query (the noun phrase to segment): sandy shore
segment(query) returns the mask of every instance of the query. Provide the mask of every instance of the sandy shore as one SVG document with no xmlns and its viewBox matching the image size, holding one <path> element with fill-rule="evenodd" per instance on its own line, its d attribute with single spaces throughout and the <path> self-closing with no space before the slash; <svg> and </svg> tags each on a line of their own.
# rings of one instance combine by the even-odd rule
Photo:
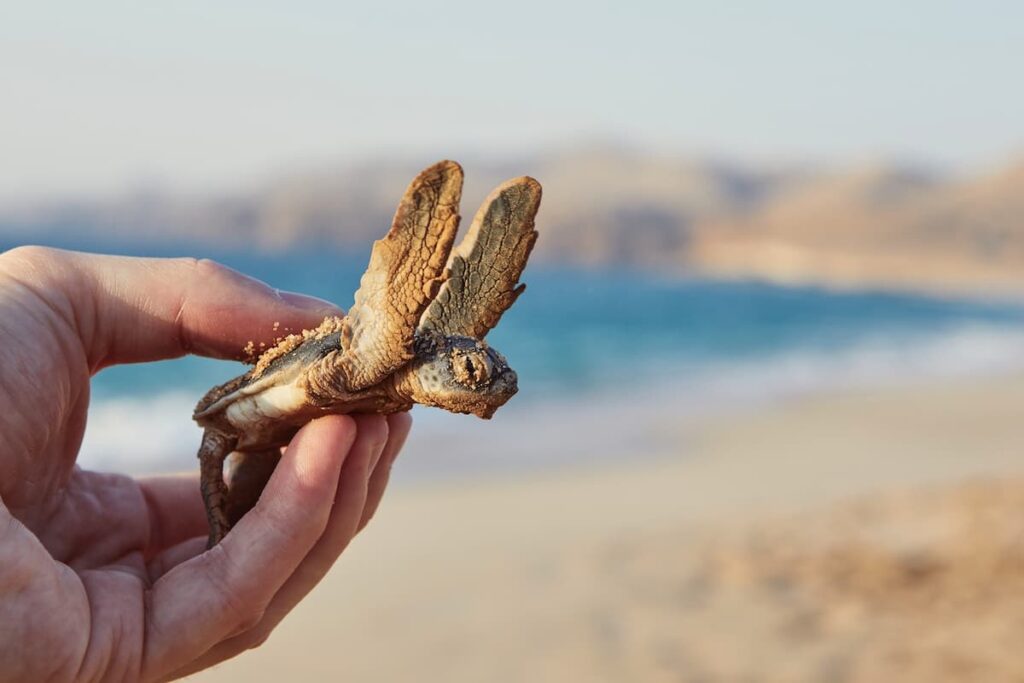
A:
<svg viewBox="0 0 1024 683">
<path fill-rule="evenodd" d="M 615 462 L 479 481 L 399 487 L 391 491 L 379 516 L 315 593 L 283 624 L 266 645 L 193 680 L 508 681 L 659 681 L 982 680 L 1019 680 L 1024 674 L 1024 655 L 1017 654 L 1024 627 L 1024 376 L 802 399 L 692 428 L 663 423 L 656 451 L 640 459 L 625 451 Z"/>
</svg>

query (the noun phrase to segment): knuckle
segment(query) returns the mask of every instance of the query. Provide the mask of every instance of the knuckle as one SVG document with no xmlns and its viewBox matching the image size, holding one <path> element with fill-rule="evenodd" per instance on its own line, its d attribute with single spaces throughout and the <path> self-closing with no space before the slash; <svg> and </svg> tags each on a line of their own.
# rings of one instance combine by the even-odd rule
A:
<svg viewBox="0 0 1024 683">
<path fill-rule="evenodd" d="M 246 637 L 245 647 L 250 650 L 259 648 L 268 641 L 273 631 L 273 628 L 254 628 Z"/>
<path fill-rule="evenodd" d="M 168 259 L 173 274 L 182 278 L 186 283 L 178 304 L 178 311 L 174 318 L 178 346 L 185 351 L 192 351 L 193 343 L 188 322 L 192 308 L 190 302 L 194 291 L 214 288 L 223 282 L 233 271 L 217 262 L 206 258 L 186 257 Z"/>
<path fill-rule="evenodd" d="M 218 262 L 208 258 L 186 257 L 179 257 L 171 260 L 177 265 L 184 269 L 192 271 L 198 279 L 221 277 L 231 271 L 228 267 Z"/>
<path fill-rule="evenodd" d="M 0 568 L 0 593 L 17 594 L 31 584 L 34 574 L 31 558 L 26 556 L 23 543 L 24 529 L 20 523 L 0 503 Z"/>
<path fill-rule="evenodd" d="M 17 283 L 53 312 L 59 314 L 65 322 L 77 325 L 89 309 L 90 294 L 94 289 L 94 283 L 88 273 L 89 256 L 54 248 L 35 245 L 25 245 L 0 253 L 0 272 L 5 278 L 5 284 Z"/>
<path fill-rule="evenodd" d="M 22 245 L 3 252 L 2 256 L 6 260 L 33 262 L 43 261 L 51 257 L 58 250 L 48 247 L 36 245 Z"/>
<path fill-rule="evenodd" d="M 219 277 L 227 274 L 231 272 L 228 267 L 214 260 L 206 258 L 195 259 L 193 266 L 197 273 L 204 276 L 208 275 L 214 277 Z"/>
<path fill-rule="evenodd" d="M 263 611 L 251 608 L 245 608 L 234 613 L 234 618 L 233 622 L 237 633 L 245 633 L 255 629 L 261 623 L 263 616 Z"/>
<path fill-rule="evenodd" d="M 168 259 L 168 262 L 175 266 L 188 270 L 193 270 L 197 269 L 200 259 L 195 257 L 187 256 L 182 257 L 176 257 Z"/>
<path fill-rule="evenodd" d="M 63 251 L 53 248 L 35 245 L 25 245 L 8 250 L 0 255 L 5 270 L 13 270 L 36 275 L 48 272 L 62 259 Z"/>
</svg>

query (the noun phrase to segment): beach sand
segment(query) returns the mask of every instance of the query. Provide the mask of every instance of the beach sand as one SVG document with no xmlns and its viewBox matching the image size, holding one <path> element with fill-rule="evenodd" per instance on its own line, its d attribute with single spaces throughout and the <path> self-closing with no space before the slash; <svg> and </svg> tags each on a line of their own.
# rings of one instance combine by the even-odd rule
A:
<svg viewBox="0 0 1024 683">
<path fill-rule="evenodd" d="M 656 452 L 626 451 L 613 461 L 491 478 L 395 487 L 367 532 L 357 539 L 322 585 L 280 626 L 267 644 L 193 680 L 504 681 L 737 681 L 1020 680 L 1024 673 L 1024 452 L 1024 376 L 798 398 L 693 426 L 664 421 Z M 413 449 L 402 457 L 429 458 Z"/>
</svg>

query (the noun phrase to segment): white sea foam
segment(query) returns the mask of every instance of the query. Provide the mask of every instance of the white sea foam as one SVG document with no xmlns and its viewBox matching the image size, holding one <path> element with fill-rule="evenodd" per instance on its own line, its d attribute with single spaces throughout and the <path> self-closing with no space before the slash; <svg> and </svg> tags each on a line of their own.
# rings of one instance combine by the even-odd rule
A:
<svg viewBox="0 0 1024 683">
<path fill-rule="evenodd" d="M 972 323 L 939 333 L 870 336 L 835 351 L 818 348 L 796 349 L 734 362 L 698 363 L 665 359 L 661 376 L 649 382 L 556 399 L 512 402 L 489 423 L 428 409 L 416 409 L 417 426 L 404 454 L 398 477 L 417 480 L 488 471 L 558 466 L 583 461 L 629 457 L 632 453 L 677 448 L 678 433 L 663 442 L 665 424 L 678 425 L 709 415 L 754 407 L 764 402 L 825 391 L 902 385 L 933 379 L 952 379 L 1024 371 L 1024 328 Z M 111 399 L 94 402 L 79 462 L 85 467 L 132 472 L 192 469 L 200 432 L 189 417 L 196 397 L 176 390 L 143 400 L 137 398 Z"/>
<path fill-rule="evenodd" d="M 971 323 L 942 333 L 887 335 L 867 336 L 853 345 L 839 350 L 808 349 L 791 351 L 737 364 L 718 364 L 696 370 L 696 374 L 706 385 L 705 390 L 722 399 L 755 400 L 825 390 L 901 385 L 929 379 L 951 379 L 990 375 L 1024 369 L 1024 328 Z"/>
<path fill-rule="evenodd" d="M 79 456 L 79 465 L 88 468 L 134 473 L 157 471 L 179 471 L 195 468 L 195 453 L 199 443 L 201 433 L 190 417 L 197 398 L 182 391 L 171 391 L 144 398 L 135 397 L 94 400 L 90 407 L 85 437 Z"/>
</svg>

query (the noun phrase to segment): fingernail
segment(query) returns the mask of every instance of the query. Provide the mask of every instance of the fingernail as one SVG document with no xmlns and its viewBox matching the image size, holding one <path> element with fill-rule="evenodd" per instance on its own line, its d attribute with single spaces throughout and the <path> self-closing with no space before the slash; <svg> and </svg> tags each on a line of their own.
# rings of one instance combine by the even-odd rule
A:
<svg viewBox="0 0 1024 683">
<path fill-rule="evenodd" d="M 278 295 L 286 304 L 299 309 L 321 313 L 325 315 L 332 314 L 342 314 L 342 310 L 335 305 L 323 299 L 288 291 L 284 291 L 278 290 Z"/>
</svg>

